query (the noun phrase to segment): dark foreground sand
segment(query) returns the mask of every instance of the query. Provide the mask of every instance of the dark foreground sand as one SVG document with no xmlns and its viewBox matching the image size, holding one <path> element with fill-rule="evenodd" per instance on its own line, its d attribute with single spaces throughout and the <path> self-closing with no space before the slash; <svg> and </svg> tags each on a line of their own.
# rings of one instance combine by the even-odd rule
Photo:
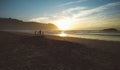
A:
<svg viewBox="0 0 120 70">
<path fill-rule="evenodd" d="M 32 35 L 28 34 L 4 32 L 0 32 L 0 70 L 120 70 L 120 42 L 116 42 L 93 40 L 84 39 L 70 38 L 65 37 L 49 36 L 45 36 L 45 38 L 40 37 L 36 37 Z"/>
</svg>

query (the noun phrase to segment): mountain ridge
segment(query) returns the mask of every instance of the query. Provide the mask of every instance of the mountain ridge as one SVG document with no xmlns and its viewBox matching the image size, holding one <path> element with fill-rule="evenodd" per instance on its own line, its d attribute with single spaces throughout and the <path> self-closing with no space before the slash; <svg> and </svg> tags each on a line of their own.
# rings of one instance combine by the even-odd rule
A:
<svg viewBox="0 0 120 70">
<path fill-rule="evenodd" d="M 58 27 L 51 23 L 45 23 L 31 22 L 26 22 L 21 20 L 10 18 L 0 18 L 0 30 L 6 30 L 4 29 L 15 30 L 34 30 L 32 29 L 36 30 L 41 29 L 46 29 L 57 30 L 58 28 Z"/>
</svg>

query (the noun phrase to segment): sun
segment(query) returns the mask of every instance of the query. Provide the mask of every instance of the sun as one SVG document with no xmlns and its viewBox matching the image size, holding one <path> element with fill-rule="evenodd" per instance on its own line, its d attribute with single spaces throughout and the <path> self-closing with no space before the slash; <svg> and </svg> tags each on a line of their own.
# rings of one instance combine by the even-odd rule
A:
<svg viewBox="0 0 120 70">
<path fill-rule="evenodd" d="M 60 21 L 56 21 L 55 24 L 60 30 L 68 30 L 71 24 L 71 21 L 69 20 L 58 20 Z"/>
</svg>

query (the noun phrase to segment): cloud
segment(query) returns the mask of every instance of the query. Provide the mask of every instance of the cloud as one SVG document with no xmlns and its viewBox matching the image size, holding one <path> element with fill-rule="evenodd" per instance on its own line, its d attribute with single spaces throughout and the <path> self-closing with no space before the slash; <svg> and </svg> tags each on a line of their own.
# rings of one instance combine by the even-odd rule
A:
<svg viewBox="0 0 120 70">
<path fill-rule="evenodd" d="M 61 7 L 73 4 L 78 3 L 85 1 L 86 0 L 77 0 L 73 1 L 67 2 L 58 6 L 59 7 Z"/>
<path fill-rule="evenodd" d="M 57 13 L 63 16 L 68 17 L 77 18 L 84 17 L 95 14 L 100 13 L 115 6 L 116 6 L 120 5 L 120 2 L 116 2 L 114 3 L 108 3 L 108 4 L 97 7 L 96 8 L 88 9 L 85 7 L 80 7 L 70 8 L 65 10 L 60 13 Z"/>
<path fill-rule="evenodd" d="M 73 17 L 78 18 L 76 17 L 80 18 L 78 17 L 83 17 L 93 14 L 97 13 L 96 14 L 100 12 L 104 11 L 111 8 L 112 7 L 119 5 L 120 5 L 120 2 L 116 2 L 114 3 L 109 3 L 105 5 L 101 6 L 91 9 L 84 10 L 80 11 L 76 14 L 75 13 Z"/>
<path fill-rule="evenodd" d="M 90 23 L 91 26 L 91 23 L 95 22 L 94 23 L 100 22 L 104 23 L 102 22 L 104 21 L 98 20 L 98 18 L 103 19 L 105 18 L 101 18 L 101 16 L 105 17 L 105 15 L 104 11 L 105 11 L 113 7 L 118 6 L 120 5 L 120 2 L 113 2 L 115 3 L 110 3 L 97 7 L 89 9 L 90 8 L 84 7 L 79 7 L 69 8 L 64 10 L 60 12 L 55 14 L 51 14 L 51 16 L 40 17 L 38 18 L 32 19 L 32 22 L 34 20 L 35 21 L 42 22 L 46 22 L 55 23 L 53 22 L 58 21 L 64 19 L 70 20 L 75 22 L 73 23 L 81 23 L 79 22 L 86 23 Z M 103 15 L 100 14 L 103 13 Z M 97 21 L 94 21 L 95 20 Z"/>
<path fill-rule="evenodd" d="M 74 12 L 84 10 L 87 8 L 85 7 L 73 7 L 75 8 L 70 8 L 63 11 L 61 12 L 64 14 L 68 13 L 66 14 L 72 14 Z"/>
</svg>

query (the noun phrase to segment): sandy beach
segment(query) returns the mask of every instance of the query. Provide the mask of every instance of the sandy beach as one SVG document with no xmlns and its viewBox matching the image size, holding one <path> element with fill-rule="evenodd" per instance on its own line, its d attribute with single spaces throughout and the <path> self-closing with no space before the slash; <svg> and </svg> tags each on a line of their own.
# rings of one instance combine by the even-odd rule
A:
<svg viewBox="0 0 120 70">
<path fill-rule="evenodd" d="M 46 35 L 45 37 L 34 36 L 33 34 L 23 33 L 16 33 L 6 32 L 0 31 L 0 70 L 120 70 L 120 66 L 119 68 L 120 62 L 119 63 L 120 55 L 120 42 L 111 41 L 93 40 L 80 38 L 64 37 Z"/>
</svg>

